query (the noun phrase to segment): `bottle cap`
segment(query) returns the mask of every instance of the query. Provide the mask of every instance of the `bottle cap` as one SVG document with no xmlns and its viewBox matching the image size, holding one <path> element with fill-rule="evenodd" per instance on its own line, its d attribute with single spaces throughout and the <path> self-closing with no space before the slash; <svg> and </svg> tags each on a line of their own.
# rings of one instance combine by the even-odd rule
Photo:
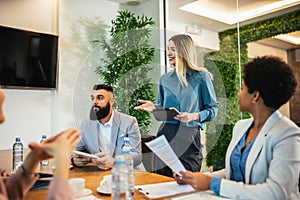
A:
<svg viewBox="0 0 300 200">
<path fill-rule="evenodd" d="M 46 139 L 48 137 L 46 135 L 42 135 L 42 139 Z"/>
<path fill-rule="evenodd" d="M 20 137 L 16 137 L 15 140 L 15 142 L 20 142 L 21 141 Z"/>
</svg>

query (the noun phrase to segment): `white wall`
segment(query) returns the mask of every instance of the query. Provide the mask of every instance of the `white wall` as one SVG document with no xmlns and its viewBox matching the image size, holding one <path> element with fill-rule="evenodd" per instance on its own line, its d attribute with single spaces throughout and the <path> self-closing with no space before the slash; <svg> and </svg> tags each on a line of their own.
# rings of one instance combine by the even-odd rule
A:
<svg viewBox="0 0 300 200">
<path fill-rule="evenodd" d="M 115 18 L 119 7 L 117 3 L 103 0 L 61 0 L 60 21 L 60 58 L 61 62 L 60 67 L 60 72 L 63 76 L 60 77 L 58 107 L 56 124 L 53 125 L 57 131 L 60 129 L 65 129 L 69 127 L 74 127 L 79 128 L 81 120 L 88 117 L 91 103 L 90 99 L 90 95 L 92 91 L 92 86 L 98 82 L 94 71 L 96 66 L 101 65 L 101 57 L 104 55 L 99 46 L 95 46 L 92 41 L 96 39 L 101 40 L 100 36 L 97 34 L 107 25 L 110 29 L 111 20 Z"/>
<path fill-rule="evenodd" d="M 250 42 L 252 43 L 248 43 L 248 58 L 253 58 L 257 56 L 272 55 L 280 57 L 285 61 L 287 62 L 287 51 L 276 48 L 275 48 L 261 44 L 257 42 Z"/>
<path fill-rule="evenodd" d="M 0 144 L 0 149 L 7 149 L 11 148 L 16 136 L 20 136 L 26 147 L 29 141 L 39 141 L 42 133 L 49 135 L 51 131 L 51 116 L 53 91 L 29 90 L 25 90 L 3 89 L 6 96 L 6 100 L 4 103 L 4 113 L 6 117 L 5 123 L 0 126 L 1 137 Z M 2 25 L 25 29 L 48 33 L 57 34 L 56 19 L 57 19 L 56 12 L 56 1 L 50 0 L 27 0 L 23 1 L 17 0 L 0 0 L 0 24 Z"/>
<path fill-rule="evenodd" d="M 57 0 L 15 0 L 0 0 L 0 24 L 5 25 L 37 31 L 49 33 L 57 33 L 57 11 L 56 13 Z"/>
<path fill-rule="evenodd" d="M 185 28 L 187 24 L 183 23 L 169 20 L 167 24 L 167 39 L 174 35 L 175 34 L 189 34 L 193 39 L 195 43 L 195 45 L 201 47 L 213 50 L 219 50 L 219 42 L 218 33 L 214 31 L 206 29 L 199 27 L 200 29 L 200 33 L 198 34 L 193 34 L 187 33 Z"/>
</svg>

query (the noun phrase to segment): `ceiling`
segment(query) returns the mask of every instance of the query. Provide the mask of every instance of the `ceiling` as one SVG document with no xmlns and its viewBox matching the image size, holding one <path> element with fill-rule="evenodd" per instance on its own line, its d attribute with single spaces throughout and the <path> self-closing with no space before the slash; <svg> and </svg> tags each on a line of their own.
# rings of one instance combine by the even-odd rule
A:
<svg viewBox="0 0 300 200">
<path fill-rule="evenodd" d="M 300 0 L 288 0 L 282 1 L 276 0 L 238 0 L 238 12 L 237 9 L 237 0 L 197 0 L 199 1 L 191 0 L 168 0 L 169 19 L 183 23 L 197 25 L 204 28 L 216 31 L 218 32 L 237 27 L 237 23 L 229 20 L 230 19 L 235 19 L 240 18 L 239 26 L 250 24 L 259 21 L 279 16 L 293 11 L 300 10 Z M 286 50 L 300 48 L 299 43 L 298 45 L 275 38 L 271 38 L 257 41 L 262 44 Z M 198 14 L 193 13 L 182 10 L 188 7 L 191 8 L 200 13 Z M 300 40 L 300 31 L 292 33 L 292 35 Z M 277 4 L 287 3 L 287 5 L 282 5 L 276 8 Z M 249 11 L 258 11 L 255 13 L 249 13 Z"/>
</svg>

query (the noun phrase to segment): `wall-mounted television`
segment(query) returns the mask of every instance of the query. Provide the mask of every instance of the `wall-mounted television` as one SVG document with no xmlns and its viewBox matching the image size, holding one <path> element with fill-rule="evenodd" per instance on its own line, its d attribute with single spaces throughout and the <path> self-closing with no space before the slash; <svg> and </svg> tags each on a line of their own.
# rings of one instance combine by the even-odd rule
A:
<svg viewBox="0 0 300 200">
<path fill-rule="evenodd" d="M 50 34 L 42 33 L 4 26 L 0 26 L 0 84 L 2 88 L 32 89 L 57 89 L 58 71 L 58 36 Z"/>
</svg>

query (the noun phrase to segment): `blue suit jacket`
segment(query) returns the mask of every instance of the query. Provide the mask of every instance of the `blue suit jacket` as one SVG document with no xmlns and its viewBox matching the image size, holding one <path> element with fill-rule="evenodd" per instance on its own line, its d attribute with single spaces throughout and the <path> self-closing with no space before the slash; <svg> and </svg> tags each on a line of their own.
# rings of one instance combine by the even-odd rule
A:
<svg viewBox="0 0 300 200">
<path fill-rule="evenodd" d="M 290 120 L 286 117 L 282 116 L 279 111 L 275 111 L 268 119 L 259 133 L 249 153 L 246 164 L 245 175 L 245 183 L 232 181 L 230 179 L 231 170 L 230 163 L 230 158 L 232 151 L 248 128 L 253 122 L 253 118 L 238 121 L 233 130 L 233 134 L 232 139 L 227 150 L 226 159 L 226 169 L 211 173 L 214 177 L 226 178 L 221 180 L 220 191 L 220 195 L 223 196 L 235 199 L 268 199 L 273 200 L 300 199 L 298 188 L 298 181 L 300 170 L 300 129 Z"/>
<path fill-rule="evenodd" d="M 141 137 L 138 125 L 136 118 L 119 112 L 116 110 L 114 110 L 114 116 L 113 116 L 111 140 L 112 141 L 111 145 L 110 152 L 106 152 L 114 157 L 118 155 L 122 154 L 122 147 L 124 138 L 128 133 L 129 140 L 131 144 L 132 148 L 130 154 L 132 155 L 134 163 L 134 167 L 140 164 L 142 160 L 141 147 Z M 99 144 L 97 123 L 99 123 L 98 121 L 94 121 L 89 119 L 85 119 L 81 124 L 82 138 L 77 145 L 76 150 L 82 151 L 86 151 L 93 154 L 100 152 Z"/>
</svg>

